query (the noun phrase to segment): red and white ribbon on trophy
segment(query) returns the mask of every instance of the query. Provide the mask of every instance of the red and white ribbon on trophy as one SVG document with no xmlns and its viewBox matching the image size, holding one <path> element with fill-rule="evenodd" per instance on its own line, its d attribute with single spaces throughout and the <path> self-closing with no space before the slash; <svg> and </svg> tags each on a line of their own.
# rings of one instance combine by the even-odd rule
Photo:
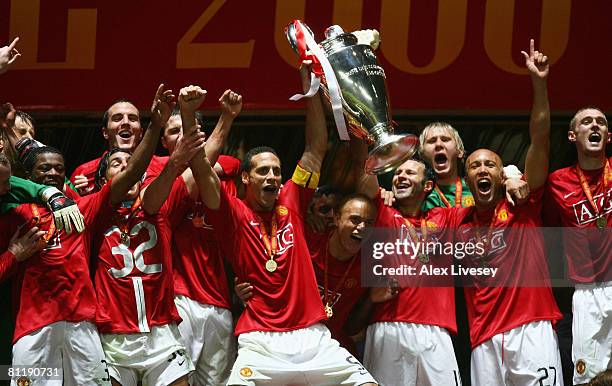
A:
<svg viewBox="0 0 612 386">
<path fill-rule="evenodd" d="M 320 77 L 324 76 L 328 90 L 334 119 L 340 139 L 346 141 L 350 140 L 343 114 L 342 101 L 339 85 L 332 67 L 325 55 L 323 49 L 317 44 L 309 30 L 298 20 L 294 20 L 293 23 L 296 33 L 297 47 L 301 60 L 310 60 L 313 62 L 310 88 L 306 94 L 297 94 L 288 99 L 295 101 L 299 100 L 305 97 L 312 97 L 318 90 L 321 82 Z"/>
</svg>

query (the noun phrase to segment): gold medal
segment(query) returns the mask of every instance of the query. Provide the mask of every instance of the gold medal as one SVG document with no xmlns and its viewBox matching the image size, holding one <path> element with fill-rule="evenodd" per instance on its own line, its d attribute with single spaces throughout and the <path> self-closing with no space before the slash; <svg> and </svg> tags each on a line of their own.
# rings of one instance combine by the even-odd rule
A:
<svg viewBox="0 0 612 386">
<path fill-rule="evenodd" d="M 325 310 L 326 315 L 328 319 L 332 318 L 333 314 L 333 308 L 328 304 L 330 303 L 326 304 L 324 308 Z"/>
<path fill-rule="evenodd" d="M 203 228 L 204 226 L 204 221 L 203 216 L 196 216 L 195 213 L 192 219 L 192 222 L 195 228 Z"/>
<path fill-rule="evenodd" d="M 266 270 L 272 273 L 273 272 L 277 269 L 277 263 L 272 259 L 271 259 L 267 261 L 265 265 Z"/>
<path fill-rule="evenodd" d="M 424 264 L 429 262 L 429 260 L 430 260 L 428 255 L 424 253 L 420 253 L 418 256 L 419 261 Z"/>
<path fill-rule="evenodd" d="M 598 228 L 600 229 L 604 229 L 607 225 L 607 221 L 605 217 L 601 216 L 597 218 L 596 223 Z"/>
</svg>

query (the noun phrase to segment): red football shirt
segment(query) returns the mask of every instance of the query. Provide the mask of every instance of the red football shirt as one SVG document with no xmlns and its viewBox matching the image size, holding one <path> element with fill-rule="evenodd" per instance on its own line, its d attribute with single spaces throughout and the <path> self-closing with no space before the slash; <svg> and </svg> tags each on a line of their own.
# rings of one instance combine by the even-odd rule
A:
<svg viewBox="0 0 612 386">
<path fill-rule="evenodd" d="M 229 156 L 223 155 L 219 155 L 217 162 L 223 170 L 224 174 L 221 178 L 224 179 L 230 179 L 234 177 L 239 173 L 240 169 L 240 161 L 236 158 Z M 162 157 L 158 157 L 154 156 L 155 160 L 155 164 L 154 167 L 147 171 L 143 184 L 143 186 L 146 186 L 152 182 L 161 172 L 169 160 L 169 156 Z"/>
<path fill-rule="evenodd" d="M 531 322 L 543 320 L 555 321 L 562 316 L 558 309 L 551 288 L 542 232 L 536 227 L 541 226 L 541 201 L 544 188 L 541 188 L 531 192 L 528 203 L 513 208 L 505 201 L 499 209 L 491 230 L 491 245 L 489 255 L 483 258 L 477 256 L 467 257 L 460 261 L 460 265 L 467 268 L 498 268 L 495 278 L 488 276 L 461 276 L 465 284 L 464 292 L 466 299 L 472 348 L 498 334 Z M 456 231 L 456 241 L 469 242 L 477 242 L 477 224 L 474 220 L 475 207 L 458 209 L 466 213 Z M 488 232 L 490 223 L 483 219 L 492 219 L 495 211 L 491 210 L 479 221 L 481 227 L 478 233 L 482 240 Z"/>
<path fill-rule="evenodd" d="M 230 295 L 224 263 L 224 257 L 213 229 L 204 213 L 204 208 L 201 201 L 189 200 L 189 209 L 178 225 L 173 231 L 174 287 L 176 294 L 185 296 L 202 304 L 207 304 L 229 309 L 231 306 Z M 223 188 L 228 190 L 230 195 L 235 195 L 236 188 L 233 182 L 222 181 Z"/>
<path fill-rule="evenodd" d="M 612 180 L 609 180 L 607 190 L 604 189 L 603 176 L 603 169 L 583 171 L 592 193 L 593 199 L 598 211 L 604 215 L 608 223 L 605 230 L 598 229 L 596 223 L 596 213 L 583 190 L 575 166 L 557 170 L 549 175 L 545 193 L 544 208 L 544 219 L 547 225 L 564 227 L 563 232 L 563 244 L 568 264 L 568 272 L 570 279 L 580 283 L 587 283 L 612 281 L 612 238 L 609 233 L 612 226 Z"/>
<path fill-rule="evenodd" d="M 188 200 L 188 194 L 182 179 L 176 179 L 168 198 L 158 213 L 154 215 L 148 215 L 139 207 L 132 214 L 131 207 L 116 207 L 109 204 L 103 209 L 106 218 L 97 228 L 98 239 L 93 241 L 96 258 L 95 281 L 99 310 L 96 320 L 100 333 L 128 333 L 149 332 L 151 327 L 180 321 L 174 302 L 171 248 L 171 230 L 184 214 Z M 129 232 L 129 241 L 126 246 L 119 238 L 123 231 Z"/>
<path fill-rule="evenodd" d="M 435 279 L 438 286 L 434 287 L 430 282 L 433 278 L 426 274 L 419 274 L 400 282 L 401 287 L 397 296 L 389 301 L 376 304 L 371 322 L 403 322 L 438 326 L 446 329 L 454 334 L 457 332 L 454 296 L 454 284 L 452 276 L 437 276 Z M 384 227 L 396 230 L 399 239 L 410 238 L 407 222 L 411 223 L 420 239 L 422 237 L 421 228 L 421 217 L 405 217 L 396 209 L 385 205 L 379 194 L 375 201 L 378 208 L 377 227 Z M 433 208 L 424 214 L 428 230 L 427 235 L 427 242 L 443 242 L 448 239 L 452 239 L 454 217 L 456 212 L 452 209 L 440 208 Z M 424 264 L 432 267 L 449 269 L 453 264 L 452 256 L 431 256 L 429 262 Z M 401 258 L 401 263 L 415 268 L 416 272 L 421 272 L 423 264 L 418 258 Z"/>
<path fill-rule="evenodd" d="M 331 304 L 333 311 L 333 316 L 325 322 L 329 329 L 333 338 L 339 341 L 344 347 L 352 349 L 352 341 L 344 331 L 343 327 L 348 319 L 353 308 L 368 290 L 360 285 L 361 281 L 360 253 L 356 254 L 353 258 L 346 261 L 337 260 L 328 253 L 328 241 L 332 232 L 327 232 L 322 234 L 307 231 L 306 235 L 321 299 L 325 305 L 325 289 L 327 293 L 327 301 Z M 327 288 L 325 288 L 325 267 L 327 263 Z"/>
<path fill-rule="evenodd" d="M 245 202 L 229 194 L 222 188 L 220 209 L 215 210 L 205 209 L 206 216 L 214 227 L 217 236 L 240 282 L 250 282 L 255 288 L 248 305 L 238 321 L 235 332 L 237 335 L 252 331 L 287 331 L 304 328 L 326 319 L 322 303 L 318 291 L 314 272 L 304 234 L 304 223 L 303 216 L 315 190 L 300 187 L 290 180 L 284 186 L 276 203 L 275 210 L 278 226 L 277 238 L 278 248 L 275 260 L 279 267 L 273 272 L 268 272 L 265 267 L 268 258 L 260 229 L 262 220 L 270 233 L 270 228 L 273 212 L 256 212 Z"/>
<path fill-rule="evenodd" d="M 83 233 L 74 232 L 68 236 L 65 231 L 55 232 L 50 239 L 46 249 L 22 263 L 15 263 L 8 273 L 15 273 L 12 290 L 14 311 L 16 316 L 13 343 L 25 335 L 57 321 L 76 322 L 86 320 L 94 321 L 96 312 L 96 297 L 90 277 L 89 265 L 90 245 L 94 224 L 99 218 L 99 211 L 108 203 L 110 189 L 106 188 L 96 194 L 81 198 L 78 202 L 79 208 L 84 217 L 86 229 Z M 0 220 L 0 250 L 4 250 L 18 226 L 28 224 L 22 230 L 22 234 L 31 228 L 35 216 L 31 204 L 24 204 L 3 215 Z M 39 227 L 43 230 L 48 230 L 53 221 L 52 215 L 45 206 L 36 205 L 38 215 L 42 219 Z"/>
<path fill-rule="evenodd" d="M 81 189 L 79 193 L 84 196 L 93 192 L 95 188 L 94 179 L 101 157 L 90 161 L 89 161 L 77 167 L 71 175 L 70 180 L 74 185 L 75 181 L 75 177 L 78 175 L 85 175 L 88 181 L 88 185 L 85 189 Z M 154 154 L 148 166 L 145 176 L 145 180 L 149 174 L 157 176 L 162 171 L 167 161 L 167 157 L 159 157 Z M 103 155 L 107 153 L 104 151 Z"/>
</svg>

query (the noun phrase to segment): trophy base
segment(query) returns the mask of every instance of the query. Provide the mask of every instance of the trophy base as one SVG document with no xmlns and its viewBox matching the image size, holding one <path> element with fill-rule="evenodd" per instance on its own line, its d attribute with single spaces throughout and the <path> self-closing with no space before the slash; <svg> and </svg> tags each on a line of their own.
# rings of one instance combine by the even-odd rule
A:
<svg viewBox="0 0 612 386">
<path fill-rule="evenodd" d="M 418 137 L 411 134 L 406 134 L 402 135 L 389 135 L 382 141 L 377 142 L 376 146 L 369 152 L 369 156 L 365 164 L 365 171 L 369 174 L 383 174 L 394 169 L 416 153 L 418 146 Z"/>
</svg>

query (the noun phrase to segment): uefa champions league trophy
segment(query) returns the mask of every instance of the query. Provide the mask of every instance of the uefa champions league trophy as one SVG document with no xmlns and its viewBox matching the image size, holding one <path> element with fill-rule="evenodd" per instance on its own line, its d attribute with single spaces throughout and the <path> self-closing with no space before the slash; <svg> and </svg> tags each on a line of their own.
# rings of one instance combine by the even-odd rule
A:
<svg viewBox="0 0 612 386">
<path fill-rule="evenodd" d="M 314 63 L 313 72 L 319 76 L 312 75 L 311 89 L 305 96 L 313 96 L 321 88 L 331 105 L 339 135 L 342 140 L 349 140 L 348 131 L 356 137 L 366 141 L 371 149 L 365 165 L 366 172 L 372 174 L 382 174 L 395 168 L 413 155 L 417 151 L 418 138 L 411 134 L 394 134 L 387 90 L 385 73 L 382 67 L 378 65 L 374 51 L 378 46 L 379 41 L 378 32 L 374 30 L 357 31 L 353 33 L 346 33 L 338 26 L 331 26 L 325 32 L 326 39 L 319 44 L 315 42 L 312 32 L 307 25 L 299 20 L 294 20 L 286 27 L 285 32 L 291 46 L 302 59 L 312 59 Z M 295 95 L 291 100 L 298 100 L 303 95 Z"/>
</svg>

